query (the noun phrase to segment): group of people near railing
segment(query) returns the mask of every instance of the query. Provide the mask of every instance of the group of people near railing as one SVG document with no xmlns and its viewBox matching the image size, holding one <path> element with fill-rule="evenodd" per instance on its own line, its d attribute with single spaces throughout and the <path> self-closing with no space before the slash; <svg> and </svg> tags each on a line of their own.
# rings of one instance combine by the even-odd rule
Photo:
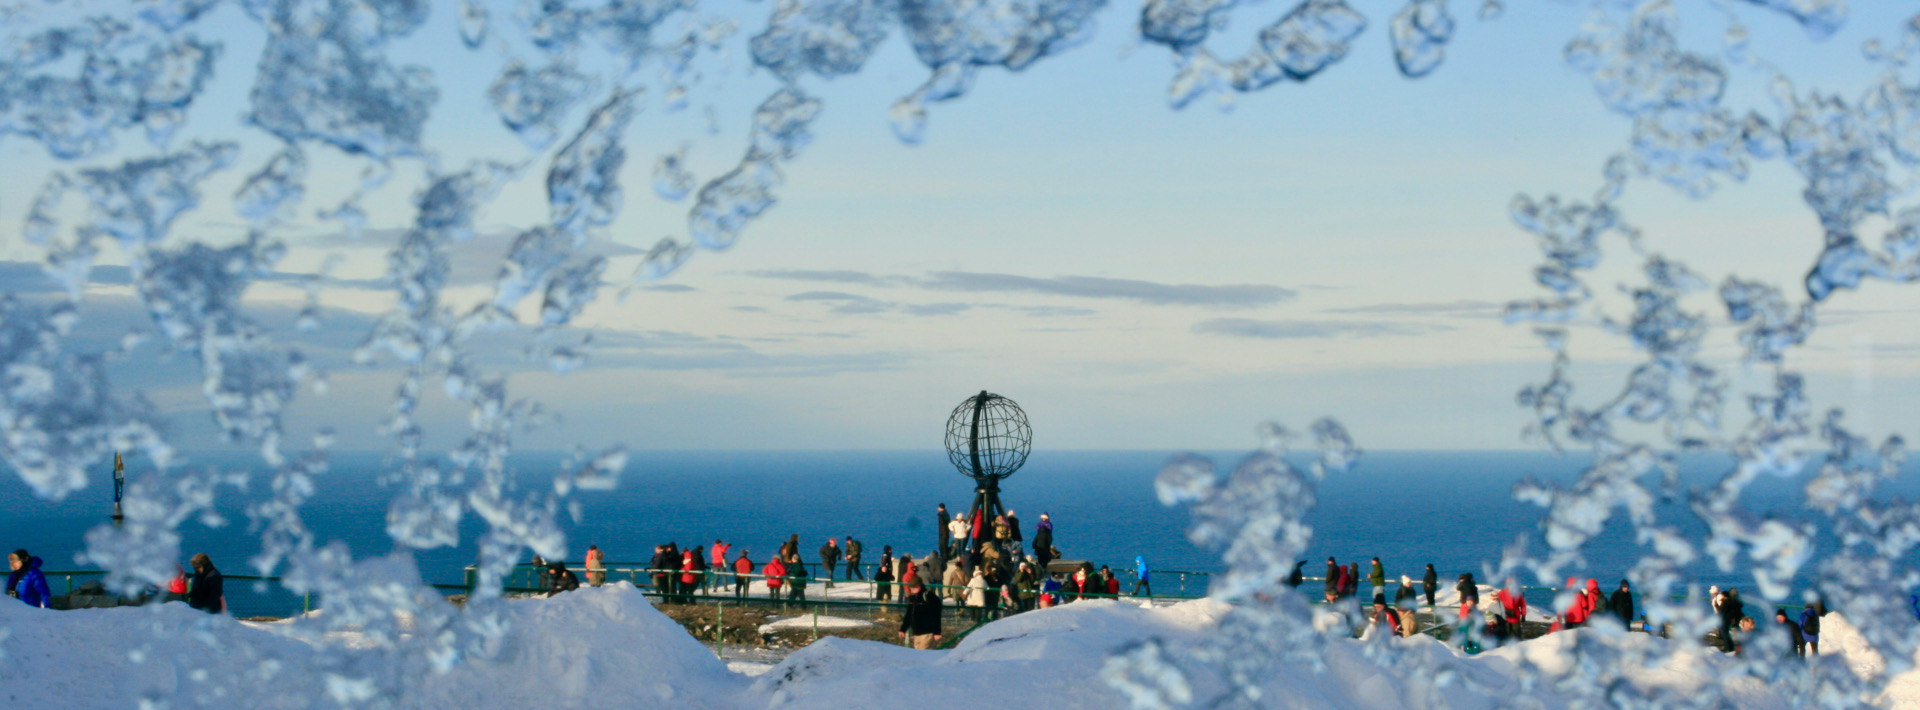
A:
<svg viewBox="0 0 1920 710">
<path fill-rule="evenodd" d="M 1411 575 L 1400 575 L 1390 604 L 1387 595 L 1392 582 L 1378 557 L 1373 557 L 1366 577 L 1373 589 L 1370 613 L 1354 609 L 1368 626 L 1394 635 L 1411 636 L 1446 624 L 1420 629 L 1417 614 L 1423 594 L 1426 607 L 1438 617 L 1439 576 L 1433 564 L 1427 564 L 1417 589 Z M 1629 582 L 1623 579 L 1611 594 L 1603 597 L 1598 580 L 1569 578 L 1561 591 L 1573 591 L 1571 602 L 1546 625 L 1545 633 L 1578 628 L 1609 616 L 1631 631 L 1636 620 L 1634 596 Z M 1706 637 L 1708 643 L 1728 653 L 1743 653 L 1755 635 L 1766 629 L 1749 616 L 1737 590 L 1711 587 L 1708 592 L 1718 627 Z M 1494 592 L 1498 607 L 1488 611 L 1483 634 L 1497 643 L 1520 638 L 1529 612 L 1525 591 L 1510 579 Z M 1816 600 L 1802 608 L 1797 617 L 1784 608 L 1775 609 L 1773 625 L 1786 635 L 1796 656 L 1819 653 L 1820 619 L 1828 613 L 1824 603 Z M 1331 606 L 1349 601 L 1357 607 L 1356 591 L 1362 575 L 1358 562 L 1343 566 L 1329 556 L 1324 578 L 1324 601 Z M 1456 631 L 1463 632 L 1472 627 L 1471 616 L 1480 606 L 1480 588 L 1472 573 L 1461 573 L 1454 587 L 1458 598 Z M 1302 572 L 1307 561 L 1301 560 L 1283 583 L 1298 588 L 1307 579 Z M 1910 597 L 1914 615 L 1920 619 L 1920 593 Z"/>
<path fill-rule="evenodd" d="M 824 577 L 814 577 L 802 555 L 799 534 L 791 535 L 765 563 L 753 560 L 750 551 L 719 540 L 685 549 L 672 542 L 656 545 L 643 573 L 665 603 L 691 603 L 701 596 L 725 595 L 729 584 L 734 598 L 745 598 L 755 580 L 762 582 L 768 599 L 804 601 L 809 587 L 818 583 L 830 589 L 837 580 L 870 584 L 873 602 L 906 601 L 913 583 L 982 619 L 1089 598 L 1108 598 L 1122 596 L 1121 580 L 1109 567 L 1084 562 L 1070 570 L 1048 569 L 1061 553 L 1054 543 L 1051 515 L 1042 513 L 1031 540 L 1032 554 L 1027 554 L 1019 520 L 1013 510 L 989 519 L 982 516 L 949 516 L 943 503 L 936 512 L 939 532 L 937 549 L 920 558 L 895 553 L 891 545 L 883 546 L 868 578 L 864 543 L 851 535 L 827 539 L 816 551 L 815 560 Z M 543 570 L 541 585 L 552 595 L 579 587 L 578 577 L 562 563 L 535 560 Z M 590 545 L 582 567 L 589 585 L 598 586 L 606 581 L 606 562 L 597 545 Z M 1135 556 L 1132 596 L 1152 596 L 1151 571 L 1143 556 Z"/>
<path fill-rule="evenodd" d="M 194 572 L 190 577 L 182 566 L 176 565 L 176 573 L 164 591 L 151 587 L 136 596 L 138 604 L 156 598 L 162 601 L 180 601 L 208 613 L 225 612 L 224 579 L 207 554 L 198 552 L 188 561 Z M 8 554 L 8 574 L 5 591 L 6 595 L 34 607 L 53 608 L 54 598 L 44 572 L 42 558 L 32 555 L 25 549 L 17 549 Z"/>
</svg>

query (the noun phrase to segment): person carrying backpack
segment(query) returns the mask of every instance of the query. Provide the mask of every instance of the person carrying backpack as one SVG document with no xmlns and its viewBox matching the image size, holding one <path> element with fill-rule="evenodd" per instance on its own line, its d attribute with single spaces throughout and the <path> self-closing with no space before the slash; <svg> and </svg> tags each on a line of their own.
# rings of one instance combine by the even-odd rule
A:
<svg viewBox="0 0 1920 710">
<path fill-rule="evenodd" d="M 1820 612 L 1824 609 L 1817 609 L 1817 602 L 1804 607 L 1799 623 L 1805 642 L 1807 651 L 1813 655 L 1819 655 L 1818 644 L 1818 638 L 1820 631 Z"/>
</svg>

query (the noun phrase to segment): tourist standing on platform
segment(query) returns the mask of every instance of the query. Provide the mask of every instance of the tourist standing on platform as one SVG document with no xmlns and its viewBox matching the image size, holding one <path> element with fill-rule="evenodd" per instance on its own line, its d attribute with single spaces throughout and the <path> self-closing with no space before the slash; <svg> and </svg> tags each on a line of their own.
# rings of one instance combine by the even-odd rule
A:
<svg viewBox="0 0 1920 710">
<path fill-rule="evenodd" d="M 932 649 L 941 639 L 942 602 L 940 596 L 932 592 L 916 579 L 909 582 L 905 599 L 907 606 L 902 616 L 900 630 L 901 638 L 909 640 L 913 648 L 923 650 Z"/>
<path fill-rule="evenodd" d="M 1014 577 L 1013 584 L 1016 594 L 1016 607 L 1018 611 L 1028 611 L 1033 610 L 1038 589 L 1038 576 L 1030 563 L 1023 561 L 1019 565 Z"/>
<path fill-rule="evenodd" d="M 836 539 L 830 537 L 818 550 L 820 560 L 825 569 L 825 587 L 831 590 L 841 555 Z"/>
<path fill-rule="evenodd" d="M 1471 573 L 1462 573 L 1459 578 L 1456 588 L 1459 599 L 1459 607 L 1458 611 L 1459 619 L 1464 622 L 1478 605 L 1479 601 L 1478 586 Z"/>
<path fill-rule="evenodd" d="M 1792 644 L 1792 651 L 1796 657 L 1804 658 L 1806 651 L 1806 640 L 1801 627 L 1790 618 L 1786 610 L 1782 609 L 1776 609 L 1776 623 L 1783 628 Z"/>
<path fill-rule="evenodd" d="M 662 602 L 670 601 L 675 591 L 672 582 L 673 573 L 668 570 L 678 570 L 678 560 L 669 554 L 667 545 L 656 545 L 654 554 L 649 564 L 654 589 L 661 597 Z"/>
<path fill-rule="evenodd" d="M 726 584 L 724 572 L 730 568 L 727 554 L 731 545 L 717 538 L 708 552 L 709 567 L 712 571 L 707 575 L 706 586 L 711 591 L 724 591 Z"/>
<path fill-rule="evenodd" d="M 1357 599 L 1357 587 L 1360 577 L 1360 571 L 1359 562 L 1351 563 L 1344 580 L 1343 596 Z"/>
<path fill-rule="evenodd" d="M 901 588 L 901 599 L 905 600 L 907 584 L 914 581 L 921 581 L 921 571 L 909 555 L 903 552 L 899 557 L 895 569 L 897 575 L 896 582 Z"/>
<path fill-rule="evenodd" d="M 678 603 L 687 604 L 692 603 L 692 596 L 695 590 L 699 577 L 697 571 L 697 559 L 695 550 L 690 550 L 683 551 L 678 580 L 679 584 L 677 592 Z"/>
<path fill-rule="evenodd" d="M 805 594 L 808 583 L 808 572 L 803 560 L 797 552 L 789 557 L 786 563 L 788 583 L 787 587 L 790 599 L 798 601 L 806 600 Z"/>
<path fill-rule="evenodd" d="M 1019 521 L 1014 511 L 1008 510 L 1005 515 L 1006 520 L 1010 530 L 1012 544 L 1009 551 L 1017 553 L 1021 550 L 1024 540 L 1023 535 Z"/>
<path fill-rule="evenodd" d="M 944 503 L 940 503 L 938 507 L 934 523 L 934 528 L 937 539 L 937 548 L 942 558 L 951 557 L 951 535 L 949 525 L 951 518 Z"/>
<path fill-rule="evenodd" d="M 768 599 L 777 600 L 781 598 L 781 588 L 784 583 L 787 572 L 784 562 L 780 558 L 774 557 L 766 564 L 762 571 L 768 590 Z"/>
<path fill-rule="evenodd" d="M 190 607 L 212 614 L 217 614 L 226 611 L 223 577 L 206 553 L 197 553 L 188 561 L 193 570 L 188 596 L 188 603 Z"/>
<path fill-rule="evenodd" d="M 942 550 L 942 559 L 949 560 L 961 557 L 969 550 L 968 537 L 970 531 L 966 517 L 955 515 L 948 524 L 948 532 L 950 537 L 949 546 Z"/>
<path fill-rule="evenodd" d="M 603 553 L 594 545 L 589 545 L 585 556 L 584 565 L 587 571 L 587 580 L 590 585 L 596 587 L 602 586 L 605 578 L 603 557 Z"/>
<path fill-rule="evenodd" d="M 847 569 L 846 580 L 853 581 L 857 578 L 863 582 L 868 578 L 861 567 L 862 549 L 861 543 L 848 534 L 845 539 L 845 552 Z"/>
<path fill-rule="evenodd" d="M 549 585 L 546 596 L 550 598 L 562 592 L 577 590 L 580 585 L 579 581 L 572 571 L 568 570 L 563 562 L 554 562 L 549 565 Z"/>
<path fill-rule="evenodd" d="M 1038 563 L 1036 571 L 1041 574 L 1046 574 L 1050 563 L 1054 558 L 1052 554 L 1053 544 L 1053 526 L 1049 513 L 1042 513 L 1032 540 L 1032 549 Z"/>
<path fill-rule="evenodd" d="M 738 557 L 733 563 L 733 569 L 735 573 L 734 582 L 734 597 L 744 599 L 747 595 L 754 564 L 749 559 L 749 550 L 742 549 L 739 553 Z"/>
<path fill-rule="evenodd" d="M 1635 609 L 1628 581 L 1623 579 L 1620 583 L 1619 588 L 1608 598 L 1608 607 L 1613 614 L 1626 628 L 1630 629 L 1635 613 Z"/>
<path fill-rule="evenodd" d="M 1725 652 L 1732 653 L 1735 649 L 1734 630 L 1740 620 L 1746 616 L 1744 612 L 1744 605 L 1739 596 L 1737 589 L 1731 588 L 1724 591 L 1719 605 L 1720 617 L 1720 641 Z"/>
<path fill-rule="evenodd" d="M 874 585 L 874 598 L 878 601 L 886 602 L 891 600 L 891 593 L 890 584 L 893 579 L 892 570 L 893 562 L 889 555 L 883 555 L 872 578 Z"/>
<path fill-rule="evenodd" d="M 1413 588 L 1410 576 L 1404 575 L 1400 578 L 1400 584 L 1393 598 L 1395 609 L 1407 609 L 1417 601 L 1417 595 Z"/>
<path fill-rule="evenodd" d="M 1436 570 L 1432 563 L 1425 564 L 1425 569 L 1422 581 L 1422 587 L 1425 595 L 1427 607 L 1432 607 L 1436 606 L 1435 595 L 1438 587 Z"/>
<path fill-rule="evenodd" d="M 968 583 L 968 576 L 961 564 L 949 565 L 941 584 L 945 587 L 945 596 L 953 600 L 957 606 L 964 603 L 965 587 Z"/>
<path fill-rule="evenodd" d="M 9 554 L 8 560 L 10 569 L 6 589 L 7 595 L 18 599 L 30 606 L 49 609 L 51 598 L 50 589 L 42 570 L 43 561 L 39 558 L 31 555 L 24 549 L 18 549 Z"/>
<path fill-rule="evenodd" d="M 1325 598 L 1329 603 L 1339 598 L 1342 592 L 1341 579 L 1342 572 L 1344 568 L 1338 565 L 1334 557 L 1328 556 L 1324 581 L 1325 587 Z"/>
<path fill-rule="evenodd" d="M 1387 582 L 1387 578 L 1382 563 L 1378 557 L 1373 557 L 1371 561 L 1371 566 L 1370 573 L 1368 578 L 1372 586 L 1377 590 L 1383 590 Z"/>
<path fill-rule="evenodd" d="M 1818 648 L 1820 629 L 1820 618 L 1825 608 L 1817 608 L 1818 602 L 1805 606 L 1800 617 L 1799 623 L 1806 645 L 1808 653 L 1816 656 L 1820 653 Z"/>
<path fill-rule="evenodd" d="M 1150 571 L 1143 556 L 1136 556 L 1136 583 L 1132 591 L 1132 596 L 1141 596 L 1144 590 L 1146 596 L 1152 597 L 1150 582 Z"/>
<path fill-rule="evenodd" d="M 1100 569 L 1100 593 L 1113 597 L 1117 597 L 1119 593 L 1119 582 L 1117 578 L 1106 565 L 1102 565 Z"/>
<path fill-rule="evenodd" d="M 988 585 L 981 569 L 975 569 L 964 585 L 964 604 L 968 610 L 970 620 L 978 622 L 986 619 L 986 592 Z"/>
<path fill-rule="evenodd" d="M 1075 571 L 1067 586 L 1074 602 L 1088 597 L 1095 589 L 1096 581 L 1092 579 L 1085 565 Z"/>
</svg>

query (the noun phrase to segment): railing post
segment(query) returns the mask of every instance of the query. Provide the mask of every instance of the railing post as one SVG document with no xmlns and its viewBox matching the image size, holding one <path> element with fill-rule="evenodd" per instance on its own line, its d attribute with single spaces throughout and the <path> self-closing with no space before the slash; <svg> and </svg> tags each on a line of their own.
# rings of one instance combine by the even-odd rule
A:
<svg viewBox="0 0 1920 710">
<path fill-rule="evenodd" d="M 716 641 L 715 645 L 716 657 L 724 660 L 724 601 L 720 601 L 716 603 Z"/>
<path fill-rule="evenodd" d="M 311 612 L 311 606 L 310 602 L 311 592 L 303 593 L 303 614 Z"/>
<path fill-rule="evenodd" d="M 67 594 L 70 598 L 73 591 L 72 578 L 72 574 L 67 574 L 65 577 L 65 582 Z M 69 597 L 69 605 L 71 605 L 71 600 Z"/>
<path fill-rule="evenodd" d="M 818 616 L 819 616 L 817 608 L 811 612 L 812 626 L 812 641 L 817 641 L 819 637 Z"/>
</svg>

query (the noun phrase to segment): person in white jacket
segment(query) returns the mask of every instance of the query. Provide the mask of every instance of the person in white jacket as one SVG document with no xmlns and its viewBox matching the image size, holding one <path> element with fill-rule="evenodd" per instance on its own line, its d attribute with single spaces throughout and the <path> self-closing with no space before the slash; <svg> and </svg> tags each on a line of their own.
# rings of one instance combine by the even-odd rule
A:
<svg viewBox="0 0 1920 710">
<path fill-rule="evenodd" d="M 966 586 L 965 604 L 969 609 L 973 619 L 977 621 L 985 618 L 986 608 L 986 593 L 987 585 L 981 570 L 975 569 Z"/>
<path fill-rule="evenodd" d="M 957 558 L 963 555 L 969 548 L 967 542 L 970 531 L 969 522 L 965 516 L 957 515 L 947 524 L 953 552 L 950 558 Z"/>
</svg>

